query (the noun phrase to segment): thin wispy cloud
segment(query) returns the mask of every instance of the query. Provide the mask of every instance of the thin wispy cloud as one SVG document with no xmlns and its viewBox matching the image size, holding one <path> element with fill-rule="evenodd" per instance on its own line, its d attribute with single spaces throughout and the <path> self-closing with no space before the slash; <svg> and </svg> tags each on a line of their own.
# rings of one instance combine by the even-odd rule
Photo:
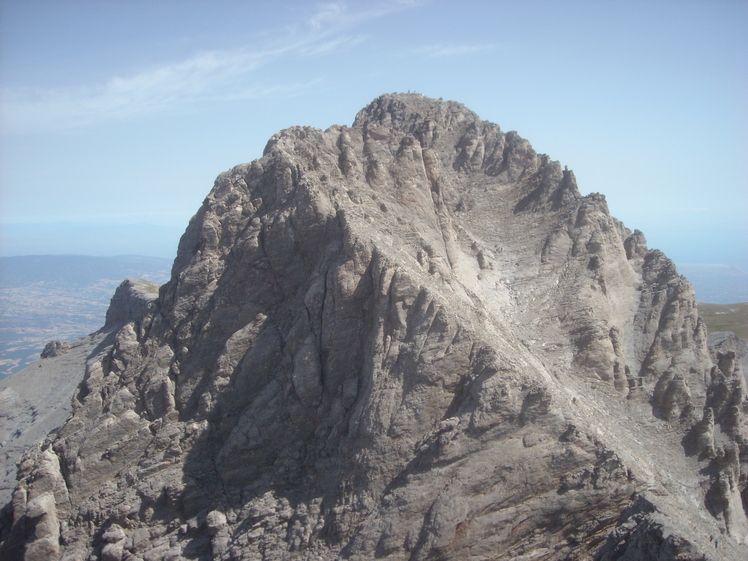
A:
<svg viewBox="0 0 748 561">
<path fill-rule="evenodd" d="M 430 0 L 392 0 L 384 2 L 373 3 L 364 9 L 351 10 L 348 2 L 344 1 L 331 2 L 319 5 L 316 12 L 308 21 L 309 27 L 318 31 L 334 29 L 341 27 L 355 25 L 403 10 L 428 4 Z"/>
<path fill-rule="evenodd" d="M 437 44 L 428 45 L 415 49 L 414 52 L 430 57 L 448 57 L 465 55 L 492 50 L 496 47 L 492 44 L 480 45 L 459 45 Z"/>
<path fill-rule="evenodd" d="M 361 35 L 356 36 L 347 36 L 331 39 L 325 42 L 321 41 L 299 50 L 299 55 L 323 55 L 334 51 L 338 51 L 344 48 L 348 48 L 365 40 L 365 36 Z"/>
<path fill-rule="evenodd" d="M 82 127 L 97 122 L 157 111 L 180 110 L 187 106 L 205 101 L 217 101 L 236 98 L 240 91 L 244 97 L 254 97 L 262 92 L 262 88 L 246 88 L 247 79 L 257 68 L 273 58 L 278 58 L 282 53 L 248 52 L 240 50 L 202 53 L 186 61 L 158 67 L 127 77 L 116 76 L 102 84 L 46 89 L 6 89 L 3 93 L 6 109 L 5 126 L 12 130 Z"/>
<path fill-rule="evenodd" d="M 309 26 L 316 31 L 321 31 L 332 25 L 338 25 L 345 21 L 349 16 L 346 2 L 331 2 L 320 6 L 315 14 L 309 20 Z"/>
<path fill-rule="evenodd" d="M 2 95 L 3 128 L 9 132 L 23 132 L 56 129 L 61 130 L 81 128 L 97 123 L 157 112 L 180 112 L 207 103 L 254 99 L 282 94 L 291 95 L 300 93 L 316 84 L 317 79 L 279 83 L 258 82 L 257 72 L 260 68 L 310 56 L 324 56 L 347 49 L 365 40 L 363 35 L 352 32 L 353 28 L 365 22 L 411 6 L 414 2 L 392 2 L 363 10 L 353 9 L 344 1 L 321 5 L 307 20 L 282 32 L 267 35 L 262 44 L 228 50 L 205 51 L 185 60 L 156 66 L 133 75 L 115 76 L 103 83 L 56 88 L 3 87 Z"/>
</svg>

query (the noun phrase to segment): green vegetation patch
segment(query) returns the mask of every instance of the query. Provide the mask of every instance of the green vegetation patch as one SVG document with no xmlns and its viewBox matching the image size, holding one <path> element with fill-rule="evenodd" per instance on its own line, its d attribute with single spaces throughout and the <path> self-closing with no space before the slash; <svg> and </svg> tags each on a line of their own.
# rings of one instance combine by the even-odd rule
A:
<svg viewBox="0 0 748 561">
<path fill-rule="evenodd" d="M 721 331 L 731 331 L 744 340 L 748 340 L 748 303 L 728 304 L 710 304 L 698 303 L 697 305 L 700 315 L 706 323 L 709 334 Z"/>
</svg>

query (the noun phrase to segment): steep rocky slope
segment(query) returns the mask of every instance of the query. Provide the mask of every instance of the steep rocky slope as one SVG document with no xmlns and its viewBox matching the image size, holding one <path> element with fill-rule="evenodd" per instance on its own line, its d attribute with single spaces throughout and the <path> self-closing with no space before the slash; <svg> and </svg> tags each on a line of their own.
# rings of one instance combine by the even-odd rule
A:
<svg viewBox="0 0 748 561">
<path fill-rule="evenodd" d="M 730 352 L 734 353 L 736 359 L 748 385 L 748 342 L 737 336 L 732 332 L 715 332 L 708 335 L 708 343 L 710 350 L 716 357 L 716 353 L 726 354 Z"/>
<path fill-rule="evenodd" d="M 709 356 L 703 322 L 697 316 L 692 287 L 661 252 L 647 248 L 645 239 L 610 216 L 603 195 L 580 196 L 573 175 L 513 132 L 505 133 L 461 105 L 410 95 L 383 95 L 359 113 L 352 127 L 290 128 L 271 138 L 262 158 L 222 174 L 182 238 L 170 280 L 142 317 L 119 330 L 110 351 L 89 362 L 73 403 L 73 415 L 55 437 L 24 457 L 12 503 L 12 524 L 4 527 L 2 558 L 134 560 L 177 559 L 736 559 L 746 557 L 748 461 L 745 385 L 732 353 Z"/>
<path fill-rule="evenodd" d="M 116 290 L 107 312 L 105 326 L 98 331 L 68 344 L 56 340 L 48 343 L 41 354 L 41 360 L 21 371 L 0 380 L 0 506 L 8 503 L 15 485 L 16 475 L 16 463 L 28 448 L 35 445 L 61 426 L 71 414 L 71 397 L 83 378 L 87 360 L 110 351 L 114 334 L 127 323 L 143 314 L 148 303 L 157 296 L 158 285 L 141 279 L 126 279 Z"/>
</svg>

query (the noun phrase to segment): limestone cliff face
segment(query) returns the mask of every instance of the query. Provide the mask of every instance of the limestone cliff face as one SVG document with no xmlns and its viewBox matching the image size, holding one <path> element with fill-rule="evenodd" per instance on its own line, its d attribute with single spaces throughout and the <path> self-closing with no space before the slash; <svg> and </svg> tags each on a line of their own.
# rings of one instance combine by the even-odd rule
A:
<svg viewBox="0 0 748 561">
<path fill-rule="evenodd" d="M 512 132 L 505 133 L 461 105 L 410 95 L 383 95 L 359 113 L 352 127 L 292 128 L 273 136 L 260 159 L 222 174 L 183 236 L 170 280 L 142 317 L 121 328 L 109 352 L 90 362 L 74 400 L 74 414 L 54 438 L 22 461 L 3 553 L 7 558 L 132 560 L 169 559 L 498 559 L 739 558 L 746 555 L 748 463 L 745 382 L 728 355 L 712 363 L 690 285 L 660 251 L 648 250 L 644 236 L 611 217 L 602 195 L 580 196 L 573 175 Z"/>
</svg>

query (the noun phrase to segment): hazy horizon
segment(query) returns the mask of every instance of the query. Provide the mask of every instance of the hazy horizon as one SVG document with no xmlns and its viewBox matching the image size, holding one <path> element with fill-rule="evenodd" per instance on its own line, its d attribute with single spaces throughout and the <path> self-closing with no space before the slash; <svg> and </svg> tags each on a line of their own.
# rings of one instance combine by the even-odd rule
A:
<svg viewBox="0 0 748 561">
<path fill-rule="evenodd" d="M 0 2 L 0 255 L 73 253 L 95 255 L 138 254 L 174 258 L 178 240 L 219 173 L 259 157 L 270 136 L 292 125 L 324 127 L 352 123 L 357 112 L 381 93 L 413 91 L 460 102 L 506 131 L 515 130 L 537 150 L 575 171 L 581 193 L 600 192 L 606 196 L 611 213 L 629 228 L 643 230 L 650 246 L 683 263 L 724 263 L 748 272 L 748 165 L 744 156 L 748 151 L 748 73 L 743 58 L 748 49 L 748 4 L 733 2 L 475 2 L 455 4 L 446 0 L 314 3 L 286 1 L 263 3 L 154 0 L 148 4 L 84 0 L 64 3 L 34 0 L 22 3 Z"/>
<path fill-rule="evenodd" d="M 148 224 L 87 224 L 60 222 L 61 223 L 0 225 L 0 239 L 4 243 L 0 248 L 0 257 L 16 257 L 40 255 L 74 255 L 104 257 L 113 257 L 127 255 L 158 257 L 172 260 L 176 257 L 179 240 L 187 225 L 183 227 Z M 662 251 L 679 266 L 719 267 L 732 267 L 748 275 L 748 259 L 730 253 L 729 248 L 710 248 L 705 246 L 699 251 Z M 661 249 L 650 244 L 650 249 Z"/>
</svg>

